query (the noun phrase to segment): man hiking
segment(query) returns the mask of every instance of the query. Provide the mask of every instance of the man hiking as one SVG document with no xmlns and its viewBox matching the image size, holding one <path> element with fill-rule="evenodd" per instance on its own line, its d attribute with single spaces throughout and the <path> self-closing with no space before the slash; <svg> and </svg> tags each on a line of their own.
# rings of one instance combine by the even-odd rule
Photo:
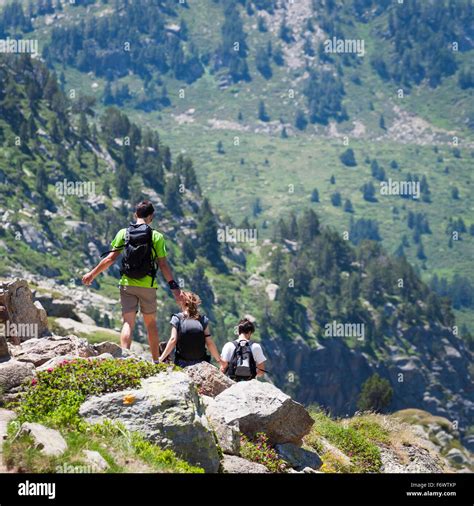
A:
<svg viewBox="0 0 474 506">
<path fill-rule="evenodd" d="M 120 289 L 120 300 L 122 308 L 123 324 L 121 332 L 121 344 L 122 348 L 130 349 L 136 317 L 139 307 L 143 316 L 153 360 L 157 363 L 159 356 L 159 339 L 156 318 L 157 307 L 156 292 L 158 285 L 156 280 L 157 264 L 168 284 L 177 302 L 180 303 L 181 291 L 178 284 L 174 281 L 172 272 L 167 261 L 167 255 L 165 241 L 163 235 L 150 227 L 154 217 L 154 207 L 150 201 L 143 201 L 136 206 L 135 213 L 136 223 L 119 231 L 111 244 L 111 251 L 107 252 L 107 256 L 93 269 L 82 277 L 82 283 L 89 286 L 97 276 L 111 266 L 123 251 L 121 270 Z"/>
<path fill-rule="evenodd" d="M 265 372 L 264 366 L 266 359 L 264 355 L 260 344 L 250 341 L 252 335 L 255 331 L 255 325 L 249 319 L 245 318 L 240 320 L 237 328 L 238 334 L 238 339 L 232 342 L 229 342 L 224 345 L 221 356 L 221 371 L 235 381 L 247 381 L 255 378 L 264 376 Z"/>
</svg>

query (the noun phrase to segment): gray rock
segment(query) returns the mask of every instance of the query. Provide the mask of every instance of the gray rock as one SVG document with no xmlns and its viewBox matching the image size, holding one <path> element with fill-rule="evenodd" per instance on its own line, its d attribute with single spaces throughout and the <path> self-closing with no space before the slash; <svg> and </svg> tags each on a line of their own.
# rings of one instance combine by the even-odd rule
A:
<svg viewBox="0 0 474 506">
<path fill-rule="evenodd" d="M 98 354 L 109 354 L 115 358 L 123 358 L 136 356 L 135 353 L 127 349 L 122 348 L 119 344 L 109 341 L 108 341 L 92 345 Z"/>
<path fill-rule="evenodd" d="M 80 407 L 80 414 L 90 423 L 99 423 L 106 419 L 121 421 L 129 430 L 142 433 L 145 438 L 163 448 L 169 448 L 175 451 L 178 455 L 192 464 L 201 466 L 208 472 L 217 472 L 219 468 L 219 457 L 215 437 L 210 427 L 194 385 L 186 373 L 170 371 L 142 380 L 141 388 L 107 394 L 103 396 L 90 398 Z"/>
<path fill-rule="evenodd" d="M 260 474 L 271 473 L 264 465 L 258 463 L 252 462 L 237 456 L 231 455 L 224 455 L 222 466 L 225 473 L 240 474 L 252 474 L 256 473 Z"/>
<path fill-rule="evenodd" d="M 315 470 L 321 468 L 322 462 L 318 454 L 315 452 L 290 443 L 285 444 L 280 444 L 275 446 L 275 449 L 281 458 L 287 462 L 292 468 L 303 471 L 306 468 L 310 468 Z"/>
<path fill-rule="evenodd" d="M 456 464 L 464 465 L 468 465 L 472 464 L 469 459 L 462 451 L 457 448 L 453 448 L 447 453 L 446 457 L 447 459 Z"/>
<path fill-rule="evenodd" d="M 339 449 L 323 437 L 319 436 L 318 438 L 318 442 L 321 447 L 321 454 L 323 455 L 327 453 L 334 457 L 345 466 L 351 466 L 351 459 Z"/>
<path fill-rule="evenodd" d="M 39 366 L 35 369 L 38 371 L 43 371 L 49 369 L 53 369 L 63 362 L 73 360 L 77 358 L 73 355 L 60 355 L 55 357 L 54 357 L 49 360 L 40 366 Z"/>
<path fill-rule="evenodd" d="M 410 446 L 405 449 L 406 455 L 403 463 L 395 451 L 387 447 L 379 447 L 382 463 L 381 472 L 386 473 L 439 473 L 444 472 L 439 459 L 432 456 L 428 450 L 417 446 Z"/>
<path fill-rule="evenodd" d="M 270 301 L 274 301 L 276 298 L 278 291 L 279 287 L 280 286 L 274 283 L 270 283 L 265 287 L 265 291 Z"/>
<path fill-rule="evenodd" d="M 16 413 L 12 411 L 0 408 L 0 453 L 2 449 L 3 442 L 7 435 L 7 428 L 9 423 L 17 417 Z"/>
<path fill-rule="evenodd" d="M 41 229 L 33 224 L 26 221 L 20 220 L 18 223 L 24 241 L 33 249 L 42 253 L 47 252 L 48 245 L 51 244 L 47 237 Z"/>
<path fill-rule="evenodd" d="M 233 455 L 240 455 L 240 433 L 238 421 L 232 421 L 227 424 L 222 417 L 213 417 L 208 415 L 209 422 L 215 433 L 219 445 L 223 452 L 223 453 Z M 213 404 L 214 400 L 213 398 L 206 396 L 202 396 L 202 401 L 205 407 L 206 415 L 208 414 L 208 408 Z"/>
<path fill-rule="evenodd" d="M 145 360 L 150 361 L 152 360 L 152 356 L 149 350 L 149 346 L 144 344 L 133 341 L 131 347 L 130 351 L 136 356 Z"/>
<path fill-rule="evenodd" d="M 95 325 L 96 323 L 90 316 L 83 312 L 79 311 L 77 311 L 77 315 L 80 322 L 87 325 Z"/>
<path fill-rule="evenodd" d="M 222 392 L 234 384 L 234 381 L 229 378 L 221 372 L 218 368 L 207 362 L 202 362 L 200 363 L 186 368 L 185 371 L 196 385 L 198 388 L 200 394 L 212 397 L 215 397 Z"/>
<path fill-rule="evenodd" d="M 61 434 L 56 430 L 48 428 L 40 424 L 27 422 L 22 425 L 20 433 L 23 434 L 29 434 L 33 438 L 35 446 L 38 449 L 44 454 L 48 456 L 61 456 L 67 449 L 67 444 Z"/>
<path fill-rule="evenodd" d="M 217 396 L 207 409 L 206 412 L 210 418 L 227 424 L 237 422 L 241 432 L 252 438 L 259 432 L 263 432 L 267 434 L 270 444 L 285 443 L 292 443 L 299 444 L 304 436 L 308 434 L 314 422 L 305 408 L 273 385 L 255 380 L 236 383 Z"/>
<path fill-rule="evenodd" d="M 87 359 L 93 361 L 102 360 L 112 360 L 116 357 L 113 356 L 109 353 L 102 353 L 102 354 L 97 356 L 91 357 L 90 357 Z"/>
<path fill-rule="evenodd" d="M 5 392 L 19 386 L 28 378 L 33 378 L 34 372 L 34 367 L 32 364 L 28 363 L 19 362 L 15 360 L 10 360 L 6 362 L 0 363 L 0 391 Z"/>
<path fill-rule="evenodd" d="M 17 342 L 24 341 L 33 337 L 41 337 L 49 333 L 47 315 L 44 309 L 38 301 L 34 302 L 27 281 L 23 279 L 16 279 L 15 281 L 3 284 L 0 284 L 0 291 L 3 291 L 5 302 L 9 317 L 9 321 L 17 326 L 17 336 L 12 339 Z"/>
<path fill-rule="evenodd" d="M 101 472 L 107 470 L 109 467 L 109 465 L 99 452 L 95 451 L 87 450 L 83 451 L 85 463 L 92 468 L 92 472 Z"/>
<path fill-rule="evenodd" d="M 53 358 L 59 356 L 68 355 L 85 358 L 97 355 L 96 350 L 90 345 L 86 339 L 81 338 L 71 335 L 63 337 L 54 335 L 38 339 L 31 339 L 15 349 L 14 354 L 14 358 L 19 361 L 32 363 L 36 366 L 41 366 Z"/>
<path fill-rule="evenodd" d="M 76 305 L 74 302 L 63 300 L 52 299 L 50 304 L 47 308 L 41 299 L 39 299 L 46 311 L 49 316 L 58 317 L 71 318 L 76 320 L 80 320 L 76 312 Z"/>
</svg>

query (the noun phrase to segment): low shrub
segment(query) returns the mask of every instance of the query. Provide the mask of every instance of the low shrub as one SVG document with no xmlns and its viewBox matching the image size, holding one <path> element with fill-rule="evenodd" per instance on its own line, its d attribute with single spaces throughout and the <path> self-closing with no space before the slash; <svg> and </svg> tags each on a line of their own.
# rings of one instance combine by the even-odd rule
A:
<svg viewBox="0 0 474 506">
<path fill-rule="evenodd" d="M 310 434 L 305 438 L 307 443 L 314 448 L 318 446 L 318 436 L 322 436 L 348 456 L 351 460 L 352 464 L 350 468 L 350 472 L 379 472 L 382 464 L 379 448 L 370 439 L 383 438 L 385 435 L 381 426 L 377 432 L 372 423 L 360 421 L 357 427 L 357 421 L 352 423 L 356 425 L 344 427 L 341 421 L 334 421 L 321 411 L 312 411 L 311 415 L 315 421 L 315 423 Z M 331 467 L 335 467 L 333 462 L 331 462 Z M 325 461 L 324 454 L 321 458 Z"/>
<path fill-rule="evenodd" d="M 241 456 L 246 459 L 264 465 L 272 472 L 278 473 L 285 472 L 287 465 L 285 461 L 281 459 L 273 448 L 269 445 L 267 436 L 263 433 L 257 433 L 255 439 L 251 440 L 244 435 L 241 435 Z"/>
<path fill-rule="evenodd" d="M 112 359 L 96 360 L 76 359 L 71 361 L 65 360 L 56 367 L 44 371 L 40 371 L 30 384 L 24 387 L 18 407 L 19 422 L 26 421 L 44 423 L 57 427 L 74 425 L 77 430 L 84 430 L 85 424 L 78 414 L 80 406 L 88 396 L 104 394 L 139 387 L 141 379 L 155 375 L 166 370 L 168 366 L 132 359 L 120 360 Z"/>
</svg>

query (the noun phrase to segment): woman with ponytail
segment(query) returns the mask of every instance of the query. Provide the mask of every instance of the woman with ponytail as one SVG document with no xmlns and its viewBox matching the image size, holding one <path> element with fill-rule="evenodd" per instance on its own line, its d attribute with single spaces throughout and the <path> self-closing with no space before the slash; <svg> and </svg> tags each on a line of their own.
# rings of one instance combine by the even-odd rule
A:
<svg viewBox="0 0 474 506">
<path fill-rule="evenodd" d="M 206 315 L 201 315 L 199 311 L 201 300 L 199 296 L 189 291 L 182 291 L 180 302 L 182 312 L 172 315 L 170 322 L 172 326 L 171 336 L 163 352 L 159 358 L 159 362 L 164 362 L 175 349 L 175 364 L 181 367 L 185 367 L 205 361 L 210 362 L 210 357 L 205 349 L 207 348 L 216 361 L 221 365 L 222 361 L 215 344 L 212 339 L 209 327 L 209 320 Z"/>
</svg>

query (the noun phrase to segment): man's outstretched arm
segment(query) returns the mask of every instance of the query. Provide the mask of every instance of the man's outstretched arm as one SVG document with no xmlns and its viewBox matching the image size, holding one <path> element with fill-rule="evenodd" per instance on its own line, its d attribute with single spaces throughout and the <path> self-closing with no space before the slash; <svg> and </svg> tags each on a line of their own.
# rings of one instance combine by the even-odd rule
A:
<svg viewBox="0 0 474 506">
<path fill-rule="evenodd" d="M 172 272 L 170 267 L 165 256 L 157 259 L 158 266 L 163 276 L 168 283 L 174 280 Z M 181 291 L 179 287 L 175 288 L 172 288 L 172 293 L 178 303 L 181 296 Z"/>
<path fill-rule="evenodd" d="M 99 263 L 96 267 L 82 277 L 82 283 L 86 285 L 90 285 L 99 274 L 106 270 L 114 263 L 121 253 L 121 251 L 113 251 Z"/>
</svg>

